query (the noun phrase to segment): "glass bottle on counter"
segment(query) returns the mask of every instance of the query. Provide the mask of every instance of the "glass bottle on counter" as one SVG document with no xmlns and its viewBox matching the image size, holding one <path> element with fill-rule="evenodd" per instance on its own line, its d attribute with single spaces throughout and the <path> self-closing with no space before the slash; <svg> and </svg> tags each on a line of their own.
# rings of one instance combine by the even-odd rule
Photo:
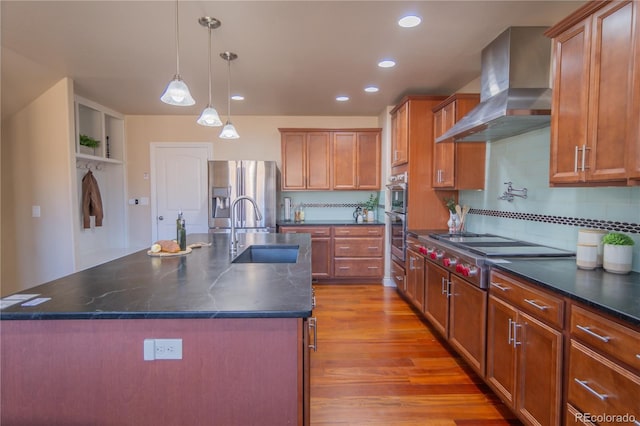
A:
<svg viewBox="0 0 640 426">
<path fill-rule="evenodd" d="M 179 245 L 181 251 L 186 251 L 186 231 L 185 220 L 183 217 L 183 213 L 179 210 L 177 221 L 176 220 L 177 234 L 176 241 Z"/>
</svg>

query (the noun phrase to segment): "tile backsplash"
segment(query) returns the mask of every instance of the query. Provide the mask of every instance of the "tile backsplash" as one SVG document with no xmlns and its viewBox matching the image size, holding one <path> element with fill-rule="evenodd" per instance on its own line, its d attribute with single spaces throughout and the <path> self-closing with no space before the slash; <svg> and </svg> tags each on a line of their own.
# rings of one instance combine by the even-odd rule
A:
<svg viewBox="0 0 640 426">
<path fill-rule="evenodd" d="M 484 191 L 460 191 L 460 203 L 472 206 L 467 221 L 468 231 L 491 233 L 566 249 L 575 250 L 579 228 L 599 228 L 624 233 L 635 239 L 633 269 L 640 272 L 640 187 L 554 188 L 549 187 L 550 127 L 487 144 L 486 183 Z M 507 189 L 505 182 L 511 182 L 514 189 L 527 188 L 527 199 L 516 197 L 510 202 L 498 199 Z"/>
<path fill-rule="evenodd" d="M 376 194 L 376 191 L 281 191 L 278 196 L 278 220 L 284 220 L 284 215 L 283 202 L 284 197 L 291 197 L 293 207 L 302 204 L 305 212 L 305 220 L 335 220 L 344 221 L 352 220 L 355 208 L 368 200 L 371 194 Z M 383 212 L 384 208 L 378 208 L 378 220 L 384 221 Z M 379 203 L 384 203 L 384 194 L 380 192 Z"/>
</svg>

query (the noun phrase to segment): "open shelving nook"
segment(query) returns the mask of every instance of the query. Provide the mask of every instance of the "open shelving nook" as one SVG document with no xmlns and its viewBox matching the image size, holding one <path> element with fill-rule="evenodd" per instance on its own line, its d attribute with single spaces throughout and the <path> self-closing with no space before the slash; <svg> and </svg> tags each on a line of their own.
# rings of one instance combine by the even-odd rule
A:
<svg viewBox="0 0 640 426">
<path fill-rule="evenodd" d="M 75 114 L 75 156 L 74 229 L 75 270 L 82 270 L 128 254 L 134 250 L 129 247 L 128 238 L 126 192 L 125 139 L 124 116 L 101 105 L 76 95 L 74 104 Z M 83 225 L 83 203 L 82 180 L 90 170 L 98 184 L 102 202 L 104 216 L 102 226 L 95 227 L 95 217 L 90 217 L 90 227 L 85 229 Z M 93 147 L 82 145 L 80 135 L 85 135 L 92 141 L 99 141 L 98 145 Z"/>
</svg>

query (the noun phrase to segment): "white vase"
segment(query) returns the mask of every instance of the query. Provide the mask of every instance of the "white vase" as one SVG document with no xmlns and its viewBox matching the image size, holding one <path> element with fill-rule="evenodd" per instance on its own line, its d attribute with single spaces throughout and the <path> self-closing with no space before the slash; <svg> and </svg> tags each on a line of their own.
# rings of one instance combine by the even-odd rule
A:
<svg viewBox="0 0 640 426">
<path fill-rule="evenodd" d="M 449 233 L 454 233 L 458 231 L 458 227 L 459 221 L 458 215 L 455 213 L 450 212 L 450 216 L 448 221 L 447 222 L 447 223 L 449 229 Z"/>
<path fill-rule="evenodd" d="M 373 210 L 369 210 L 368 212 L 367 210 L 367 217 L 366 221 L 369 222 L 373 222 L 375 221 L 374 212 Z"/>
<path fill-rule="evenodd" d="M 604 244 L 603 257 L 603 268 L 608 272 L 619 274 L 625 274 L 630 272 L 632 268 L 632 264 L 633 246 L 629 245 L 616 245 Z"/>
</svg>

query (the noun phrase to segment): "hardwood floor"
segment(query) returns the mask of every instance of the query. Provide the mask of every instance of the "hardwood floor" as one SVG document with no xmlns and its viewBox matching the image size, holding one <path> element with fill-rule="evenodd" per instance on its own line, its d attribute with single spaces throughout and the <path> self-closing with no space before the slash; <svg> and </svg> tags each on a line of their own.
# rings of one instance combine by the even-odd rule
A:
<svg viewBox="0 0 640 426">
<path fill-rule="evenodd" d="M 376 285 L 348 285 L 314 284 L 317 304 L 314 314 L 318 320 L 318 351 L 311 354 L 311 426 L 336 425 L 396 425 L 445 426 L 458 425 L 479 426 L 520 425 L 516 418 L 454 352 L 450 352 L 393 288 Z"/>
</svg>

